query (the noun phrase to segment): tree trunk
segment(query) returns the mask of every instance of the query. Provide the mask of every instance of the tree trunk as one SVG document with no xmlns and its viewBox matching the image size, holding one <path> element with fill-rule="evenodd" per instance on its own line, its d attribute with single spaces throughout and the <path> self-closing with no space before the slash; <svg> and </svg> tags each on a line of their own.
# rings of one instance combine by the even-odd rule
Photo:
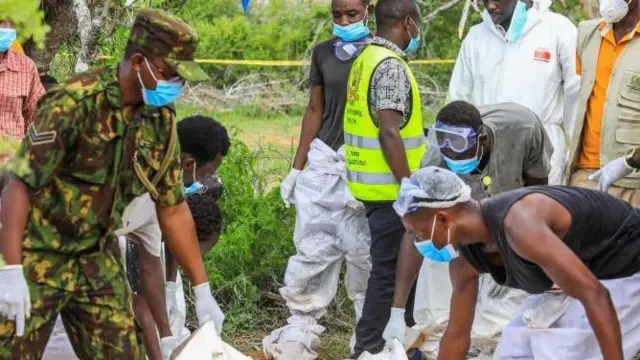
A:
<svg viewBox="0 0 640 360">
<path fill-rule="evenodd" d="M 581 0 L 581 1 L 583 8 L 583 12 L 586 19 L 592 19 L 600 17 L 599 12 L 599 4 L 598 0 Z"/>
<path fill-rule="evenodd" d="M 64 42 L 74 38 L 74 34 L 79 36 L 82 46 L 76 67 L 76 71 L 84 69 L 84 64 L 88 64 L 96 51 L 103 19 L 107 14 L 112 0 L 42 0 L 42 7 L 45 14 L 45 21 L 51 29 L 46 38 L 43 49 L 39 49 L 30 41 L 25 44 L 24 48 L 27 55 L 32 58 L 41 74 L 49 72 L 51 62 Z M 77 30 L 80 23 L 82 31 Z M 80 10 L 80 16 L 77 15 Z"/>
<path fill-rule="evenodd" d="M 43 0 L 42 5 L 45 16 L 45 21 L 51 28 L 45 39 L 44 48 L 38 49 L 32 41 L 27 42 L 24 47 L 25 53 L 35 62 L 39 72 L 42 74 L 49 72 L 50 64 L 62 43 L 72 37 L 76 31 L 76 19 L 72 0 Z"/>
</svg>

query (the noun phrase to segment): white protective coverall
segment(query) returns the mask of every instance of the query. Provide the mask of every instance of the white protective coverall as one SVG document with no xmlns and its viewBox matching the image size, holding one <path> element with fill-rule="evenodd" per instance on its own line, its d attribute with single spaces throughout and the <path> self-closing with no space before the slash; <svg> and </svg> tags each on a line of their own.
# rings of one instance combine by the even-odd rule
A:
<svg viewBox="0 0 640 360">
<path fill-rule="evenodd" d="M 546 293 L 541 295 L 532 295 L 523 303 L 523 311 L 505 328 L 496 352 L 495 360 L 509 360 L 513 359 L 526 360 L 602 360 L 602 354 L 596 338 L 586 315 L 584 307 L 577 299 L 569 297 L 563 293 Z M 640 350 L 640 273 L 628 278 L 602 281 L 603 285 L 608 289 L 620 323 L 625 360 L 631 360 Z"/>
<path fill-rule="evenodd" d="M 528 108 L 538 115 L 552 141 L 554 152 L 551 161 L 552 168 L 549 178 L 549 185 L 561 185 L 569 180 L 562 177 L 567 160 L 566 134 L 570 134 L 575 122 L 577 101 L 580 84 L 580 79 L 576 72 L 575 60 L 576 56 L 577 28 L 569 19 L 550 10 L 551 0 L 534 0 L 534 5 L 528 12 L 525 28 L 521 38 L 515 43 L 506 40 L 504 31 L 497 28 L 486 9 L 483 14 L 483 22 L 472 27 L 463 42 L 451 77 L 447 101 L 464 100 L 477 106 L 507 102 L 514 102 Z"/>
<path fill-rule="evenodd" d="M 286 360 L 293 359 L 306 360 L 315 359 L 320 335 L 325 329 L 316 323 L 326 312 L 326 308 L 336 295 L 343 259 L 346 260 L 345 284 L 349 298 L 353 301 L 357 319 L 361 316 L 371 266 L 370 251 L 371 240 L 366 216 L 363 205 L 352 197 L 346 185 L 346 167 L 343 147 L 337 152 L 320 140 L 316 139 L 312 142 L 308 157 L 308 166 L 298 177 L 294 190 L 296 221 L 294 233 L 295 254 L 289 260 L 285 275 L 285 286 L 279 290 L 292 315 L 288 320 L 288 325 L 273 332 L 263 340 L 265 356 Z"/>
</svg>

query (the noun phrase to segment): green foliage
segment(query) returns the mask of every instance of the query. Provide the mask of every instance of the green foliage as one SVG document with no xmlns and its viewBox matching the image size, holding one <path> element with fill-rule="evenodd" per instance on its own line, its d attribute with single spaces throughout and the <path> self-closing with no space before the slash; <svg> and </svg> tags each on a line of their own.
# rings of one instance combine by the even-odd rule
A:
<svg viewBox="0 0 640 360">
<path fill-rule="evenodd" d="M 44 15 L 40 9 L 40 1 L 36 0 L 0 0 L 0 18 L 11 21 L 15 24 L 19 39 L 23 41 L 27 39 L 32 38 L 34 42 L 41 47 L 49 28 L 43 21 Z"/>
<path fill-rule="evenodd" d="M 246 320 L 258 311 L 262 292 L 277 292 L 273 279 L 282 279 L 288 256 L 293 252 L 292 235 L 295 218 L 293 211 L 285 208 L 280 198 L 278 189 L 269 190 L 266 186 L 266 175 L 259 170 L 258 153 L 249 149 L 245 144 L 239 141 L 233 141 L 230 153 L 226 156 L 220 171 L 225 187 L 221 205 L 223 211 L 224 227 L 220 242 L 206 258 L 205 263 L 209 279 L 216 292 L 216 297 L 229 312 L 228 321 L 224 326 L 235 331 L 252 326 L 252 322 Z"/>
</svg>

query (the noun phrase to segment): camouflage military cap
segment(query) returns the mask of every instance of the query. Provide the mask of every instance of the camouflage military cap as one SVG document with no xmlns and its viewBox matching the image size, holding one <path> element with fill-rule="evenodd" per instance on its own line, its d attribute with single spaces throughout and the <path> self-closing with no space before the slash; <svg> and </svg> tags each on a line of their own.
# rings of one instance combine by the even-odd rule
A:
<svg viewBox="0 0 640 360">
<path fill-rule="evenodd" d="M 208 76 L 194 60 L 196 50 L 199 39 L 196 30 L 179 18 L 166 12 L 158 10 L 144 9 L 139 12 L 133 25 L 129 41 L 129 46 L 133 45 L 143 51 L 147 56 L 163 58 L 167 64 L 173 68 L 183 79 L 190 81 L 200 81 L 209 80 Z"/>
</svg>

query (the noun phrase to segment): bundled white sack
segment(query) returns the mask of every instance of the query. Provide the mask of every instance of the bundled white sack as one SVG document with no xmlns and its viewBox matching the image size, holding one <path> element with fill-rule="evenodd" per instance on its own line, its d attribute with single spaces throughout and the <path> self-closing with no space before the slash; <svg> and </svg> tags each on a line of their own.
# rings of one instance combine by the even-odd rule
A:
<svg viewBox="0 0 640 360">
<path fill-rule="evenodd" d="M 366 351 L 357 359 L 360 360 L 409 360 L 405 352 L 403 344 L 397 339 L 392 339 L 391 343 L 387 343 L 387 345 L 383 351 L 377 354 L 373 354 L 373 355 Z"/>
<path fill-rule="evenodd" d="M 174 351 L 171 357 L 172 360 L 252 360 L 252 358 L 244 355 L 223 341 L 218 334 L 216 330 L 215 325 L 212 321 L 208 321 L 196 331 L 178 347 Z"/>
</svg>

